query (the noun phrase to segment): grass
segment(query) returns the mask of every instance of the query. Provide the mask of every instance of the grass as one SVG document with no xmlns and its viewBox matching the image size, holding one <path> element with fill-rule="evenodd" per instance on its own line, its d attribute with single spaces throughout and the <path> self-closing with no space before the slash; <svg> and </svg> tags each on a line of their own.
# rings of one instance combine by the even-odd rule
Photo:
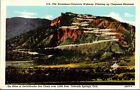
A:
<svg viewBox="0 0 140 90">
<path fill-rule="evenodd" d="M 34 61 L 6 61 L 6 66 L 12 66 L 20 68 L 29 68 L 33 67 L 34 69 L 34 67 L 41 68 L 95 68 L 99 66 L 100 67 L 107 67 L 105 66 L 109 67 L 114 64 L 112 63 L 115 61 L 102 61 L 98 60 L 100 61 L 88 61 L 77 63 L 64 64 L 50 65 L 38 65 L 34 63 L 32 62 Z M 127 69 L 132 68 L 136 67 L 132 64 L 128 63 L 125 63 L 128 65 L 122 66 L 119 67 L 124 68 L 129 68 Z M 133 60 L 134 56 L 129 56 L 131 57 L 127 57 L 131 59 L 130 63 L 131 62 L 132 63 L 136 63 L 134 61 L 136 60 Z"/>
<path fill-rule="evenodd" d="M 7 61 L 6 64 L 6 66 L 13 66 L 19 68 L 36 68 L 34 67 L 39 68 L 95 68 L 96 67 L 98 63 L 88 63 L 88 64 L 84 62 L 78 63 L 65 64 L 51 65 L 36 65 L 31 61 Z M 106 63 L 104 62 L 102 62 L 102 65 Z"/>
<path fill-rule="evenodd" d="M 19 68 L 29 68 L 33 67 L 34 69 L 34 67 L 41 68 L 86 68 L 86 67 L 90 68 L 94 68 L 95 65 L 93 64 L 77 63 L 73 64 L 66 64 L 52 65 L 34 65 L 33 62 L 29 61 L 7 61 L 6 64 L 6 66 L 13 66 Z"/>
<path fill-rule="evenodd" d="M 40 65 L 35 67 L 42 68 L 76 68 L 81 66 L 78 64 L 62 64 L 60 65 Z"/>
<path fill-rule="evenodd" d="M 121 78 L 125 78 L 122 76 L 132 75 L 134 75 L 134 72 L 125 71 L 120 73 L 116 72 L 115 75 L 113 72 L 109 72 L 107 71 L 111 69 L 111 67 L 112 61 L 106 62 L 108 61 L 100 62 L 101 61 L 96 62 L 92 61 L 93 62 L 84 62 L 67 64 L 49 65 L 35 65 L 33 62 L 29 61 L 7 61 L 7 65 L 8 63 L 12 63 L 11 65 L 13 64 L 16 70 L 15 72 L 12 70 L 14 69 L 6 68 L 7 70 L 8 76 L 12 76 L 6 80 L 15 80 L 10 82 L 14 83 L 13 82 L 17 83 L 15 81 L 16 79 L 19 85 L 19 82 L 24 83 L 24 79 L 24 78 L 28 78 L 25 81 L 27 84 L 33 83 L 38 84 L 64 84 L 76 84 L 74 85 L 82 84 L 85 85 L 83 84 L 91 85 L 89 84 L 100 85 L 132 85 L 135 83 L 135 79 L 134 81 L 132 77 L 131 80 L 123 80 L 113 79 L 113 77 Z M 126 68 L 131 68 L 134 66 L 130 66 L 126 65 L 128 66 L 121 66 L 119 67 Z M 35 82 L 33 78 L 36 78 L 37 76 L 37 81 L 39 80 L 39 82 Z M 72 79 L 74 81 L 69 81 L 69 79 L 67 79 L 67 77 Z M 63 81 L 59 80 L 59 78 L 63 78 L 65 80 Z M 107 79 L 103 79 L 104 76 Z M 16 77 L 21 77 L 20 79 Z M 97 76 L 99 77 L 95 77 L 95 75 Z M 15 74 L 16 71 L 17 74 Z M 93 75 L 93 77 L 90 76 Z M 51 80 L 54 79 L 54 81 Z M 29 81 L 32 80 L 31 82 Z M 28 81 L 29 83 L 27 83 Z M 18 65 L 19 64 L 21 65 Z M 98 68 L 99 67 L 101 68 Z M 72 75 L 74 76 L 71 76 Z M 81 78 L 78 78 L 79 77 Z M 114 80 L 111 80 L 112 79 Z M 49 80 L 51 81 L 48 81 Z"/>
<path fill-rule="evenodd" d="M 6 61 L 6 66 L 12 66 L 22 68 L 29 68 L 35 66 L 33 62 L 34 61 Z"/>
<path fill-rule="evenodd" d="M 38 65 L 36 64 L 32 61 L 27 60 L 25 61 L 6 61 L 6 66 L 12 66 L 20 68 L 29 68 L 33 67 L 34 69 L 34 67 L 41 68 L 88 68 L 105 67 L 109 67 L 115 63 L 113 62 L 116 62 L 117 61 L 120 66 L 120 67 L 125 68 L 134 68 L 135 64 L 135 55 L 129 56 L 124 56 L 120 57 L 116 60 L 109 59 L 105 60 L 100 60 L 100 59 L 95 60 L 91 60 L 89 57 L 93 55 L 100 50 L 104 48 L 107 48 L 110 44 L 112 42 L 105 42 L 103 43 L 95 44 L 79 46 L 71 47 L 61 47 L 62 50 L 67 50 L 69 51 L 64 51 L 63 56 L 65 56 L 65 58 L 61 58 L 57 60 L 58 59 L 54 60 L 56 59 L 54 58 L 51 60 L 49 61 L 56 61 L 56 63 L 57 64 L 49 65 L 46 64 L 42 65 Z M 73 62 L 71 59 L 71 58 L 75 60 L 80 60 L 79 62 L 77 61 L 78 62 Z M 67 64 L 66 65 L 65 60 L 62 59 L 65 59 L 70 62 L 69 63 L 71 64 Z M 61 61 L 65 61 L 64 62 L 60 64 L 59 62 Z M 87 61 L 86 59 L 87 57 Z M 79 52 L 76 52 L 77 51 Z"/>
<path fill-rule="evenodd" d="M 96 64 L 90 63 L 92 64 L 80 63 L 74 63 L 70 64 L 66 64 L 54 65 L 39 65 L 35 67 L 42 68 L 95 68 Z"/>
</svg>

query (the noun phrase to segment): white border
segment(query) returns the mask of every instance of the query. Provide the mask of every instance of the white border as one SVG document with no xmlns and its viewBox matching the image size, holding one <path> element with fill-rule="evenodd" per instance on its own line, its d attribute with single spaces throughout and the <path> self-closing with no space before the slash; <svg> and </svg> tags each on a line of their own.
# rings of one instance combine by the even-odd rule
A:
<svg viewBox="0 0 140 90">
<path fill-rule="evenodd" d="M 0 88 L 5 89 L 20 89 L 18 88 L 10 88 L 6 87 L 9 85 L 5 85 L 5 42 L 6 38 L 5 40 L 6 34 L 5 35 L 6 28 L 6 6 L 46 6 L 46 3 L 61 3 L 59 2 L 63 3 L 61 2 L 71 3 L 71 2 L 75 3 L 75 0 L 49 0 L 51 1 L 47 0 L 1 0 L 1 22 L 0 39 L 0 75 L 1 73 L 0 78 Z M 104 3 L 108 2 L 113 3 L 123 3 L 121 2 L 127 3 L 125 2 L 130 3 L 134 3 L 136 7 L 136 51 L 135 56 L 136 54 L 135 61 L 135 69 L 136 67 L 135 71 L 136 75 L 135 73 L 136 78 L 135 82 L 135 86 L 129 87 L 129 84 L 128 87 L 123 85 L 96 85 L 99 87 L 89 88 L 47 88 L 50 89 L 138 89 L 140 88 L 139 84 L 140 86 L 139 78 L 140 80 L 140 74 L 139 70 L 140 66 L 139 67 L 140 63 L 140 56 L 139 52 L 140 54 L 140 49 L 139 44 L 140 46 L 140 39 L 139 41 L 140 35 L 140 27 L 139 22 L 140 18 L 139 14 L 140 16 L 140 4 L 139 6 L 140 1 L 138 0 L 77 0 L 76 3 L 82 3 L 80 2 L 87 3 Z M 45 88 L 41 88 L 37 87 L 39 88 L 21 88 L 24 89 L 47 89 Z M 125 5 L 124 7 L 126 7 Z"/>
</svg>

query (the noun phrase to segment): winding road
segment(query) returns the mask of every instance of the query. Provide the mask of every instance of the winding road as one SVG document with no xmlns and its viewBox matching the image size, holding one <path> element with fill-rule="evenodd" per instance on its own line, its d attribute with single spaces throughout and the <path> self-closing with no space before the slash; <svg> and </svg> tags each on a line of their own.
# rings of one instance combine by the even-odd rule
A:
<svg viewBox="0 0 140 90">
<path fill-rule="evenodd" d="M 91 43 L 87 43 L 79 44 L 73 44 L 65 45 L 61 45 L 54 48 L 56 48 L 69 47 L 75 46 L 79 46 L 90 45 L 100 43 L 113 41 L 118 41 L 118 39 L 111 39 L 109 40 L 105 40 L 95 41 Z"/>
</svg>

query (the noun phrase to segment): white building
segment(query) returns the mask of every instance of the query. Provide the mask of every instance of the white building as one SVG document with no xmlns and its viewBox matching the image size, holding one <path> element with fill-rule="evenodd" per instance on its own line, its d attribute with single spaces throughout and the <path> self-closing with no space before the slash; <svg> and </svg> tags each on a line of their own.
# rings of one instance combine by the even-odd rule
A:
<svg viewBox="0 0 140 90">
<path fill-rule="evenodd" d="M 120 66 L 116 63 L 114 63 L 111 67 L 111 68 L 116 69 Z"/>
</svg>

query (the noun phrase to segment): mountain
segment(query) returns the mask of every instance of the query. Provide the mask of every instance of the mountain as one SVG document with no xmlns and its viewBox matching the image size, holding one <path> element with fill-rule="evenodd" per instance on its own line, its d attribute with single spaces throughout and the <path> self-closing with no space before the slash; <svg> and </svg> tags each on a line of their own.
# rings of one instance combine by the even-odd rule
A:
<svg viewBox="0 0 140 90">
<path fill-rule="evenodd" d="M 15 17 L 11 18 L 7 18 L 6 21 L 6 40 L 13 38 L 27 32 L 31 30 L 33 30 L 39 27 L 45 27 L 49 25 L 50 24 L 50 20 L 45 19 L 41 19 L 35 18 L 37 19 L 31 18 L 26 18 L 18 17 Z"/>
<path fill-rule="evenodd" d="M 45 54 L 45 56 L 40 57 L 39 55 L 39 61 L 43 61 L 40 59 L 47 60 L 48 63 L 53 62 L 57 63 L 58 61 L 62 63 L 66 63 L 65 62 L 69 63 L 73 62 L 77 62 L 85 60 L 104 59 L 118 57 L 121 55 L 130 55 L 134 54 L 135 48 L 135 26 L 125 23 L 121 22 L 110 17 L 106 17 L 96 16 L 85 14 L 77 14 L 69 12 L 65 12 L 67 13 L 62 13 L 61 16 L 56 17 L 49 25 L 47 23 L 46 27 L 42 27 L 34 28 L 34 30 L 30 31 L 27 32 L 13 38 L 6 41 L 7 45 L 7 51 L 12 51 L 7 53 L 7 57 L 11 57 L 8 55 L 12 55 L 13 51 L 18 53 L 22 51 L 19 50 L 24 50 L 28 49 L 30 51 L 34 51 L 39 53 L 40 54 Z M 51 59 L 49 58 L 50 56 L 51 54 Z"/>
<path fill-rule="evenodd" d="M 83 84 L 88 85 L 86 84 L 109 85 L 128 85 L 126 84 L 133 85 L 135 84 L 135 26 L 125 23 L 121 22 L 110 17 L 104 17 L 85 14 L 78 14 L 69 12 L 63 13 L 57 17 L 48 24 L 45 23 L 41 24 L 41 27 L 35 27 L 31 30 L 20 34 L 12 38 L 6 40 L 6 84 L 13 84 L 11 83 L 18 84 L 49 84 L 76 84 L 80 85 Z M 25 28 L 27 28 L 29 23 L 26 25 L 22 25 L 25 27 L 20 27 L 18 30 Z M 13 28 L 15 31 L 15 27 L 10 27 Z"/>
<path fill-rule="evenodd" d="M 60 33 L 56 36 L 59 36 L 59 40 L 54 40 L 56 41 L 60 42 L 59 43 L 64 41 L 68 39 L 66 38 L 72 38 L 74 43 L 78 43 L 76 42 L 86 37 L 82 38 L 80 37 L 82 36 L 91 33 L 92 33 L 92 37 L 93 37 L 94 34 L 97 34 L 94 36 L 103 36 L 103 38 L 115 38 L 119 39 L 118 43 L 124 47 L 127 47 L 128 44 L 134 44 L 135 38 L 135 26 L 125 23 L 121 22 L 110 17 L 105 17 L 95 16 L 84 14 L 86 15 L 80 14 L 75 14 L 68 12 L 63 14 L 59 17 L 55 19 L 51 22 L 51 26 L 54 26 L 59 27 L 58 31 L 63 33 Z M 72 32 L 74 32 L 74 33 L 70 35 L 68 34 Z M 86 40 L 85 40 L 86 42 L 88 41 Z M 99 34 L 101 35 L 98 35 Z"/>
</svg>

